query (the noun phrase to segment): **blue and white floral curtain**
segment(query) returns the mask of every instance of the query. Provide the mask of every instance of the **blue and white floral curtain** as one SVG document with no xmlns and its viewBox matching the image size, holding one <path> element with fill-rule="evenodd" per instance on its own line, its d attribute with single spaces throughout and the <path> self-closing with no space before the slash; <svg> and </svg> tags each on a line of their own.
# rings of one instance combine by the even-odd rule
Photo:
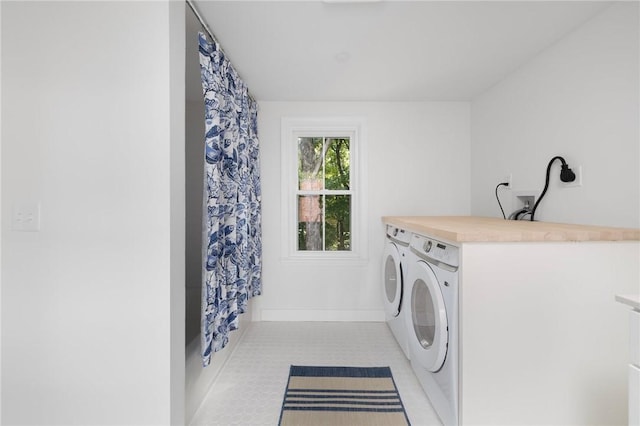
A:
<svg viewBox="0 0 640 426">
<path fill-rule="evenodd" d="M 215 41 L 209 42 L 201 32 L 199 38 L 199 51 L 202 82 L 205 105 L 205 179 L 204 210 L 202 319 L 201 328 L 203 366 L 209 365 L 212 353 L 224 348 L 228 341 L 229 332 L 238 328 L 238 315 L 245 312 L 248 298 L 261 294 L 261 201 L 259 163 L 259 143 L 257 135 L 257 104 L 250 96 L 247 87 Z"/>
</svg>

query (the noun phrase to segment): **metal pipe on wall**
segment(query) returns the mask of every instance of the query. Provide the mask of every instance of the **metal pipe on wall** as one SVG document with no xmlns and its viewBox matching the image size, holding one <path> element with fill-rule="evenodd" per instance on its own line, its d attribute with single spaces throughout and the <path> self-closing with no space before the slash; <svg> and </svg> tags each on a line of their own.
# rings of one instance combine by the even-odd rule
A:
<svg viewBox="0 0 640 426">
<path fill-rule="evenodd" d="M 188 5 L 201 25 L 203 30 L 209 35 L 213 42 L 215 42 L 222 53 L 228 58 L 228 56 L 222 47 L 216 36 L 215 36 L 202 17 L 198 11 L 192 0 L 185 0 L 187 5 Z M 253 102 L 256 102 L 255 98 L 249 93 L 249 96 Z"/>
</svg>

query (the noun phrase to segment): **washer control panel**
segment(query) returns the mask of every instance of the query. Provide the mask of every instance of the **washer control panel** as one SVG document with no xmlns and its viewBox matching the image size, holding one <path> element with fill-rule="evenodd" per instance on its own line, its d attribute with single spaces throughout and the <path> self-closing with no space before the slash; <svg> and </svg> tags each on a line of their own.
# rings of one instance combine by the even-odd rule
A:
<svg viewBox="0 0 640 426">
<path fill-rule="evenodd" d="M 392 225 L 387 225 L 386 234 L 388 238 L 405 246 L 409 245 L 411 238 L 411 233 L 403 229 L 396 227 Z"/>
<path fill-rule="evenodd" d="M 446 243 L 424 236 L 413 234 L 410 245 L 413 251 L 417 253 L 420 256 L 426 257 L 436 262 L 437 262 L 454 267 L 459 267 L 459 248 L 450 244 Z"/>
</svg>

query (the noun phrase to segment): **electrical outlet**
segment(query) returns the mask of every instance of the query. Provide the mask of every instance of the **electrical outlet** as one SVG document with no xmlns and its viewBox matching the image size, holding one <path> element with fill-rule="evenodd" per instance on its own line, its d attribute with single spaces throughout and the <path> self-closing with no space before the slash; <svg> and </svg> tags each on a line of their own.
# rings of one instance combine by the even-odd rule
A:
<svg viewBox="0 0 640 426">
<path fill-rule="evenodd" d="M 512 205 L 513 213 L 520 211 L 524 209 L 531 210 L 534 206 L 537 199 L 538 195 L 537 191 L 529 190 L 518 190 L 516 191 L 512 191 Z M 530 219 L 530 216 L 526 215 L 519 217 L 525 220 Z"/>
<path fill-rule="evenodd" d="M 508 183 L 508 188 L 511 189 L 513 188 L 512 175 L 511 173 L 507 175 L 503 181 Z"/>
<path fill-rule="evenodd" d="M 560 182 L 562 187 L 566 188 L 573 187 L 581 187 L 582 185 L 582 166 L 580 165 L 571 169 L 573 170 L 573 171 L 575 175 L 575 180 L 572 182 Z"/>
<path fill-rule="evenodd" d="M 516 199 L 516 208 L 525 208 L 532 209 L 535 203 L 536 199 L 536 195 L 529 191 L 519 191 L 514 194 Z"/>
</svg>

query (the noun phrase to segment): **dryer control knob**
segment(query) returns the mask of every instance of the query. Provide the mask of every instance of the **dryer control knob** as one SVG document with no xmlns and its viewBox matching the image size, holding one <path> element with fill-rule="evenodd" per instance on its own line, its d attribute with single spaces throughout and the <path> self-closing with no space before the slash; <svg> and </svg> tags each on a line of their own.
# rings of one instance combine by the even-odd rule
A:
<svg viewBox="0 0 640 426">
<path fill-rule="evenodd" d="M 398 228 L 394 228 L 393 233 L 394 238 L 396 235 L 397 237 L 397 235 L 399 231 L 399 229 Z"/>
<path fill-rule="evenodd" d="M 427 253 L 430 252 L 430 251 L 432 247 L 432 241 L 430 240 L 424 244 L 423 248 Z"/>
</svg>

